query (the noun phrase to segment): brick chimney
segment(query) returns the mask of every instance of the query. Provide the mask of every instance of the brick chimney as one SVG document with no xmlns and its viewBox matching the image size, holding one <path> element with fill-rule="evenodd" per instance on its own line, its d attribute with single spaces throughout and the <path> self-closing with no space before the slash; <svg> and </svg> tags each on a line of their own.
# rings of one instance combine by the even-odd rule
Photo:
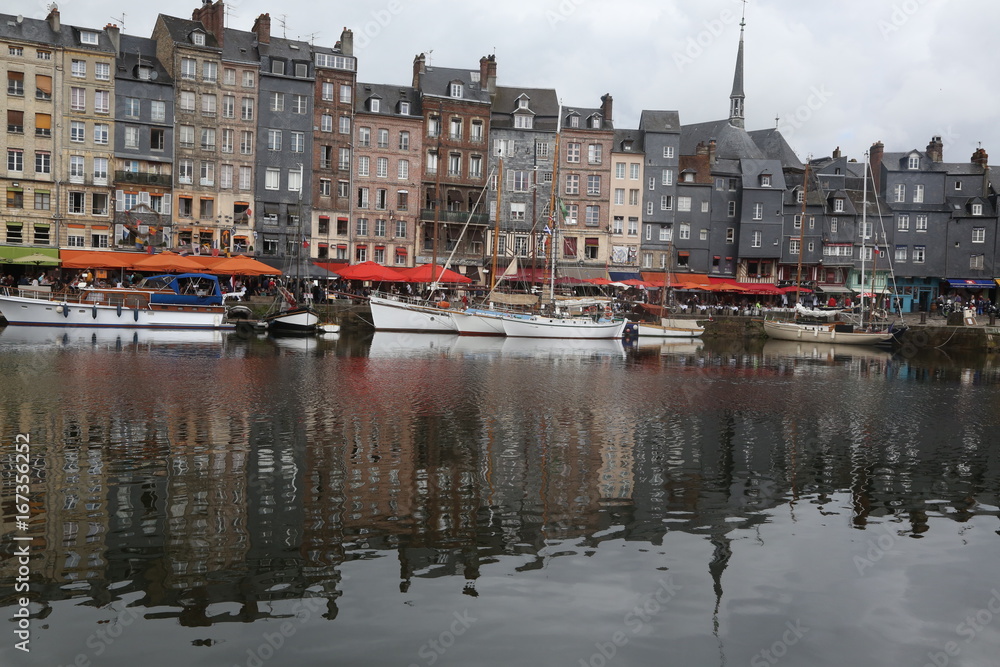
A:
<svg viewBox="0 0 1000 667">
<path fill-rule="evenodd" d="M 493 94 L 496 90 L 497 67 L 495 55 L 491 55 L 487 56 L 483 56 L 480 60 L 480 84 L 481 88 Z"/>
<path fill-rule="evenodd" d="M 838 159 L 842 157 L 842 153 L 840 148 L 838 145 L 833 152 L 832 156 L 834 159 Z"/>
<path fill-rule="evenodd" d="M 46 20 L 49 24 L 52 31 L 58 33 L 61 29 L 60 13 L 57 6 L 53 5 L 52 8 L 46 18 Z"/>
<path fill-rule="evenodd" d="M 269 13 L 262 13 L 255 20 L 251 31 L 257 36 L 258 43 L 265 44 L 270 44 L 270 38 L 271 22 Z"/>
<path fill-rule="evenodd" d="M 940 136 L 933 136 L 926 149 L 926 155 L 928 159 L 934 162 L 943 162 L 943 144 Z"/>
<path fill-rule="evenodd" d="M 971 162 L 978 165 L 984 169 L 988 167 L 988 155 L 984 149 L 980 147 L 976 149 L 971 158 Z"/>
<path fill-rule="evenodd" d="M 601 96 L 601 112 L 605 122 L 609 122 L 613 121 L 613 99 L 610 93 Z"/>
<path fill-rule="evenodd" d="M 420 75 L 426 71 L 426 55 L 422 53 L 415 56 L 413 63 L 413 75 L 412 88 L 419 88 L 419 82 Z"/>
<path fill-rule="evenodd" d="M 884 144 L 880 141 L 878 141 L 871 146 L 869 153 L 869 162 L 871 170 L 873 186 L 875 193 L 881 193 L 881 169 L 884 151 Z"/>
<path fill-rule="evenodd" d="M 220 48 L 224 43 L 224 5 L 223 0 L 217 0 L 214 4 L 209 0 L 203 0 L 203 5 L 192 12 L 192 20 L 201 22 L 207 31 L 214 35 Z"/>
<path fill-rule="evenodd" d="M 716 156 L 717 144 L 715 139 L 712 139 L 709 141 L 708 148 L 709 164 L 713 166 L 716 164 Z"/>
<path fill-rule="evenodd" d="M 346 56 L 353 56 L 353 31 L 345 27 L 344 26 L 340 40 L 340 45 L 341 53 Z"/>
<path fill-rule="evenodd" d="M 120 54 L 121 50 L 120 45 L 120 29 L 116 24 L 107 23 L 104 29 L 115 49 L 116 53 Z"/>
</svg>

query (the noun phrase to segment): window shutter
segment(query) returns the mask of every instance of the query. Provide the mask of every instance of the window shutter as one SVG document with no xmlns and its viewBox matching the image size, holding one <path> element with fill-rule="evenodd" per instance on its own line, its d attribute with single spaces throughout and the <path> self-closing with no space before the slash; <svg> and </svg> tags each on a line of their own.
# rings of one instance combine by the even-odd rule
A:
<svg viewBox="0 0 1000 667">
<path fill-rule="evenodd" d="M 125 211 L 124 196 L 124 192 L 120 189 L 115 191 L 116 203 L 116 211 Z"/>
</svg>

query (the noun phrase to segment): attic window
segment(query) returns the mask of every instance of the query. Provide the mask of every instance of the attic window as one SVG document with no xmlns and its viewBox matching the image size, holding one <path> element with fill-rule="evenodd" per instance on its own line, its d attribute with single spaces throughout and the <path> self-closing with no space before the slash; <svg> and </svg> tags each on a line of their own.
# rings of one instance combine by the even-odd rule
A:
<svg viewBox="0 0 1000 667">
<path fill-rule="evenodd" d="M 80 39 L 81 43 L 85 44 L 89 44 L 98 45 L 98 33 L 89 31 L 81 31 L 80 35 Z"/>
<path fill-rule="evenodd" d="M 600 116 L 596 115 L 590 118 L 590 129 L 600 129 L 602 124 L 602 120 Z"/>
<path fill-rule="evenodd" d="M 194 32 L 191 36 L 192 43 L 199 46 L 205 46 L 205 34 L 200 32 Z"/>
<path fill-rule="evenodd" d="M 844 207 L 844 198 L 835 198 L 833 202 L 834 206 L 834 212 L 844 212 L 845 208 Z"/>
<path fill-rule="evenodd" d="M 450 83 L 450 97 L 459 99 L 463 97 L 463 87 L 461 83 Z"/>
<path fill-rule="evenodd" d="M 760 174 L 760 187 L 771 187 L 771 178 L 770 174 Z"/>
<path fill-rule="evenodd" d="M 571 127 L 575 128 L 579 127 L 579 117 L 577 116 L 571 116 L 568 120 L 569 127 Z"/>
<path fill-rule="evenodd" d="M 962 190 L 962 182 L 960 181 L 955 181 L 954 188 L 957 192 L 958 191 Z"/>
<path fill-rule="evenodd" d="M 908 159 L 908 169 L 919 169 L 920 163 L 919 156 L 911 155 Z"/>
<path fill-rule="evenodd" d="M 522 97 L 518 99 L 518 108 L 521 109 L 528 109 L 529 99 L 525 97 Z"/>
<path fill-rule="evenodd" d="M 370 98 L 369 103 L 369 111 L 377 114 L 380 110 L 380 104 L 381 100 L 377 98 Z"/>
<path fill-rule="evenodd" d="M 694 182 L 694 178 L 695 174 L 690 171 L 686 171 L 683 175 L 683 182 L 690 183 Z M 706 201 L 702 203 L 707 203 Z"/>
<path fill-rule="evenodd" d="M 982 215 L 983 211 L 983 207 L 981 203 L 972 204 L 972 215 L 978 216 Z"/>
<path fill-rule="evenodd" d="M 803 203 L 804 199 L 804 190 L 800 189 L 798 189 L 796 193 L 796 203 Z"/>
<path fill-rule="evenodd" d="M 515 128 L 522 129 L 533 129 L 533 117 L 529 115 L 525 114 L 515 114 L 514 119 L 514 124 Z"/>
<path fill-rule="evenodd" d="M 148 67 L 144 67 L 140 66 L 137 73 L 138 79 L 143 80 L 151 80 L 152 69 Z"/>
<path fill-rule="evenodd" d="M 271 73 L 274 74 L 283 75 L 285 72 L 285 62 L 281 60 L 273 59 L 271 63 Z"/>
<path fill-rule="evenodd" d="M 399 114 L 404 115 L 410 115 L 410 103 L 407 101 L 399 101 Z"/>
</svg>

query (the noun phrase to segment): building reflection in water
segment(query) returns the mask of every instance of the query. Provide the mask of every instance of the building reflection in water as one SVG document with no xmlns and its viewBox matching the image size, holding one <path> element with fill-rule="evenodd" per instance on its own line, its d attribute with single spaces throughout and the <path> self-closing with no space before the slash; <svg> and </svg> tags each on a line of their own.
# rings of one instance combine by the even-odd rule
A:
<svg viewBox="0 0 1000 667">
<path fill-rule="evenodd" d="M 482 571 L 503 558 L 518 558 L 520 571 L 541 568 L 550 559 L 594 550 L 613 538 L 661 544 L 670 530 L 700 535 L 712 545 L 707 568 L 714 586 L 716 633 L 734 527 L 749 529 L 766 521 L 770 509 L 807 500 L 823 505 L 835 494 L 849 494 L 853 526 L 862 531 L 872 517 L 899 516 L 914 537 L 928 533 L 932 500 L 948 504 L 951 521 L 966 521 L 977 513 L 977 495 L 997 492 L 996 464 L 986 446 L 997 419 L 970 410 L 962 392 L 997 383 L 996 369 L 981 370 L 972 381 L 947 365 L 920 366 L 899 357 L 778 356 L 704 346 L 684 355 L 652 353 L 547 361 L 543 370 L 529 358 L 513 360 L 492 356 L 461 364 L 446 355 L 405 358 L 251 356 L 212 360 L 69 353 L 42 357 L 46 367 L 13 376 L 0 405 L 2 433 L 31 432 L 36 443 L 32 529 L 44 602 L 76 596 L 97 607 L 135 591 L 152 618 L 175 618 L 186 627 L 249 621 L 269 616 L 267 601 L 322 598 L 325 618 L 336 619 L 345 561 L 397 557 L 400 591 L 424 577 L 451 577 L 470 596 Z M 934 419 L 891 385 L 955 380 L 940 407 L 953 416 L 962 446 L 957 450 L 927 427 Z M 0 574 L 10 581 L 17 564 L 6 556 Z M 10 509 L 3 515 L 4 535 L 14 532 Z M 831 382 L 830 367 L 848 368 Z"/>
</svg>

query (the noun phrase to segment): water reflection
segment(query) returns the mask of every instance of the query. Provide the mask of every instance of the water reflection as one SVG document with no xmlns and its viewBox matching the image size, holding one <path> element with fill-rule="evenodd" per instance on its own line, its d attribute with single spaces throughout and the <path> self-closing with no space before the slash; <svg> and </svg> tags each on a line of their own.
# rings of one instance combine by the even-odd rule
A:
<svg viewBox="0 0 1000 667">
<path fill-rule="evenodd" d="M 6 499 L 14 434 L 30 432 L 33 442 L 33 593 L 53 629 L 69 622 L 63 599 L 97 611 L 126 601 L 143 615 L 143 637 L 166 631 L 165 620 L 184 628 L 214 628 L 207 637 L 228 637 L 216 658 L 238 661 L 263 630 L 223 631 L 227 625 L 296 617 L 289 605 L 313 599 L 316 620 L 337 621 L 311 637 L 317 647 L 336 640 L 347 663 L 374 664 L 358 638 L 400 637 L 386 648 L 394 661 L 408 665 L 425 639 L 440 632 L 432 621 L 469 607 L 512 634 L 482 632 L 478 641 L 491 665 L 519 658 L 509 640 L 547 628 L 553 652 L 573 665 L 619 628 L 630 601 L 653 590 L 666 571 L 684 586 L 667 614 L 644 625 L 621 664 L 641 664 L 666 647 L 703 665 L 748 660 L 784 622 L 798 617 L 850 626 L 853 607 L 868 608 L 864 580 L 881 557 L 892 558 L 919 589 L 919 568 L 935 564 L 944 578 L 971 577 L 982 587 L 1000 576 L 995 559 L 998 478 L 996 365 L 985 357 L 969 368 L 937 353 L 909 356 L 876 351 L 690 341 L 627 350 L 618 341 L 575 343 L 379 333 L 369 340 L 311 340 L 297 346 L 271 339 L 92 343 L 72 337 L 34 344 L 9 329 L 0 334 L 0 414 Z M 964 609 L 964 594 L 944 595 L 942 623 L 927 631 L 930 643 L 947 640 L 950 614 Z M 831 664 L 841 641 L 816 629 L 813 664 Z M 0 565 L 5 601 L 10 602 L 17 562 L 6 556 Z M 319 664 L 302 643 L 285 655 L 288 664 Z M 889 526 L 891 547 L 870 555 L 867 543 Z M 15 531 L 13 507 L 3 506 L 6 554 Z M 870 638 L 857 645 L 878 663 L 887 653 Z M 78 646 L 68 640 L 51 654 L 62 661 Z M 392 630 L 370 624 L 373 615 L 387 618 Z M 540 647 L 527 639 L 521 661 Z M 859 574 L 855 555 L 873 563 Z M 426 613 L 415 620 L 400 605 Z M 212 356 L 176 352 L 213 349 Z"/>
</svg>

